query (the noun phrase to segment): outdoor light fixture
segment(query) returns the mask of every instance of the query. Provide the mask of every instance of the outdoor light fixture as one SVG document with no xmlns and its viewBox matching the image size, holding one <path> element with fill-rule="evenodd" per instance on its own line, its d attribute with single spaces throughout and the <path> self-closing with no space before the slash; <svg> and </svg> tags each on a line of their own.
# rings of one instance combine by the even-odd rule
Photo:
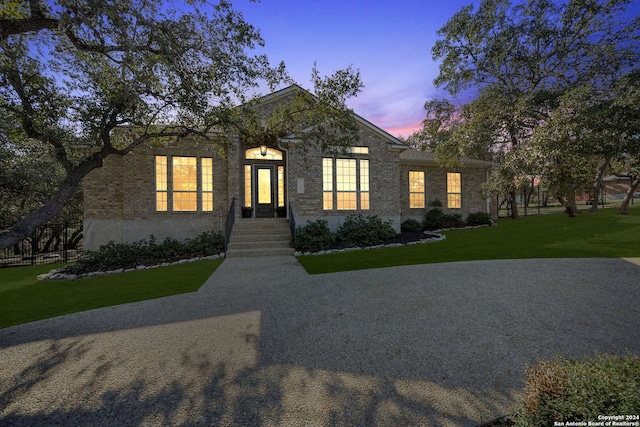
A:
<svg viewBox="0 0 640 427">
<path fill-rule="evenodd" d="M 261 145 L 260 148 L 260 153 L 263 157 L 266 156 L 267 152 L 267 148 L 266 145 Z"/>
</svg>

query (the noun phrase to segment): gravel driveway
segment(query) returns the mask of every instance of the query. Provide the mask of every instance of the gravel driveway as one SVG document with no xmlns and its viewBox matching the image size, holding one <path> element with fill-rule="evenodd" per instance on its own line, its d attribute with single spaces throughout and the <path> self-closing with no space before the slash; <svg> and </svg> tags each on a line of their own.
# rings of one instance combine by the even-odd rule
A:
<svg viewBox="0 0 640 427">
<path fill-rule="evenodd" d="M 432 425 L 471 426 L 507 413 L 522 391 L 524 365 L 557 355 L 572 357 L 592 356 L 595 351 L 622 354 L 627 350 L 640 355 L 640 259 L 546 259 L 430 264 L 309 276 L 293 256 L 227 259 L 198 292 L 84 312 L 0 330 L 0 425 L 33 426 L 220 426 L 341 426 Z"/>
</svg>

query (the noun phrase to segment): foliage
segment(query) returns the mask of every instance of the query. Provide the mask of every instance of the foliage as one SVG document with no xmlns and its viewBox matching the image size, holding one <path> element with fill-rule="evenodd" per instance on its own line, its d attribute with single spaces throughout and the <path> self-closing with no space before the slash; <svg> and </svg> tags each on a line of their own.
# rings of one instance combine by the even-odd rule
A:
<svg viewBox="0 0 640 427">
<path fill-rule="evenodd" d="M 429 203 L 430 209 L 426 212 L 423 221 L 423 229 L 428 230 L 435 230 L 443 228 L 443 220 L 444 214 L 442 210 L 442 204 L 439 200 L 435 200 Z"/>
<path fill-rule="evenodd" d="M 441 63 L 436 85 L 442 86 L 454 96 L 469 88 L 477 93 L 477 98 L 457 110 L 446 99 L 427 102 L 427 115 L 423 130 L 414 138 L 433 149 L 437 158 L 449 163 L 462 156 L 485 158 L 490 155 L 501 166 L 493 176 L 491 188 L 496 192 L 513 195 L 522 184 L 545 174 L 568 201 L 581 189 L 584 176 L 596 176 L 596 170 L 606 155 L 623 153 L 631 135 L 637 134 L 637 119 L 623 120 L 623 116 L 633 115 L 638 105 L 627 110 L 605 107 L 633 97 L 633 90 L 616 91 L 626 74 L 637 65 L 640 52 L 635 47 L 640 36 L 640 19 L 624 18 L 630 0 L 570 0 L 563 2 L 540 0 L 511 2 L 507 0 L 483 0 L 475 11 L 473 5 L 463 7 L 438 32 L 440 38 L 432 48 L 432 57 Z M 569 99 L 578 100 L 583 89 L 591 87 L 593 97 L 583 104 L 575 103 L 573 108 L 565 108 Z M 536 136 L 559 153 L 548 162 L 547 152 L 534 142 Z M 557 121 L 545 136 L 539 132 L 553 121 Z M 512 216 L 519 216 L 515 208 Z"/>
<path fill-rule="evenodd" d="M 391 221 L 384 221 L 377 215 L 369 215 L 355 214 L 346 217 L 344 221 L 338 229 L 336 233 L 336 241 L 342 245 L 351 246 L 371 246 L 380 244 L 396 236 L 397 234 L 391 224 Z"/>
<path fill-rule="evenodd" d="M 334 243 L 335 237 L 329 228 L 326 220 L 320 219 L 312 222 L 308 220 L 304 226 L 296 228 L 296 238 L 294 244 L 294 246 L 297 251 L 312 252 L 329 249 Z"/>
<path fill-rule="evenodd" d="M 473 226 L 488 225 L 492 223 L 491 217 L 489 213 L 481 212 L 474 212 L 476 213 L 471 213 L 467 216 L 466 221 L 466 225 Z"/>
<path fill-rule="evenodd" d="M 423 230 L 423 225 L 418 221 L 414 219 L 406 219 L 401 225 L 401 231 L 406 232 L 419 232 Z"/>
<path fill-rule="evenodd" d="M 223 260 L 207 260 L 202 261 L 119 274 L 72 281 L 39 281 L 36 277 L 62 265 L 42 265 L 30 267 L 15 267 L 3 269 L 0 284 L 0 328 L 6 327 L 92 309 L 197 291 Z"/>
<path fill-rule="evenodd" d="M 148 241 L 143 239 L 132 243 L 116 243 L 112 241 L 94 251 L 86 251 L 77 262 L 66 268 L 67 271 L 76 274 L 98 271 L 108 271 L 123 268 L 133 268 L 139 265 L 152 265 L 184 259 L 217 254 L 224 250 L 224 238 L 220 233 L 205 232 L 192 239 L 188 239 L 182 242 L 172 238 L 167 238 L 161 243 L 157 243 L 155 237 L 151 236 Z"/>
<path fill-rule="evenodd" d="M 441 220 L 442 228 L 460 228 L 466 226 L 466 223 L 462 217 L 462 214 L 458 213 L 450 213 L 443 215 Z"/>
<path fill-rule="evenodd" d="M 263 127 L 264 118 L 236 105 L 251 105 L 259 87 L 266 86 L 272 91 L 279 85 L 291 83 L 283 63 L 272 67 L 265 55 L 252 55 L 252 49 L 265 44 L 258 31 L 226 0 L 215 5 L 203 0 L 190 1 L 178 9 L 163 0 L 90 0 L 80 3 L 61 0 L 17 0 L 0 10 L 0 118 L 16 125 L 1 131 L 2 142 L 37 141 L 44 153 L 56 160 L 63 172 L 47 199 L 39 202 L 37 208 L 0 233 L 0 249 L 19 241 L 63 209 L 87 174 L 100 166 L 108 155 L 125 155 L 142 143 L 170 143 L 179 138 L 195 135 L 205 138 L 224 152 L 229 142 L 229 131 L 239 132 L 248 139 L 271 143 L 291 126 L 287 124 L 305 117 L 320 145 L 334 139 L 344 145 L 354 136 L 355 120 L 343 101 L 358 92 L 361 86 L 358 73 L 349 68 L 323 79 L 314 67 L 313 74 L 316 97 L 304 95 L 304 101 L 280 112 Z"/>
<path fill-rule="evenodd" d="M 630 354 L 623 357 L 598 353 L 594 359 L 575 360 L 560 358 L 550 361 L 543 361 L 535 365 L 527 367 L 527 378 L 525 386 L 526 395 L 517 413 L 513 418 L 516 426 L 548 426 L 553 421 L 564 422 L 568 421 L 597 420 L 599 415 L 640 414 L 640 357 Z"/>
</svg>

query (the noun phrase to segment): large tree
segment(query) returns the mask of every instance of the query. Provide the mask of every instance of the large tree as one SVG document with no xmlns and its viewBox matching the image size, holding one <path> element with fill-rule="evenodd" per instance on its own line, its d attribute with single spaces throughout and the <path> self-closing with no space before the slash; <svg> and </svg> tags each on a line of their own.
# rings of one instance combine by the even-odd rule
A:
<svg viewBox="0 0 640 427">
<path fill-rule="evenodd" d="M 224 0 L 213 6 L 208 2 L 195 0 L 178 6 L 161 0 L 86 0 L 82 2 L 71 0 L 7 0 L 0 8 L 0 111 L 18 125 L 7 138 L 19 137 L 40 144 L 42 151 L 50 150 L 65 172 L 62 182 L 41 206 L 0 233 L 0 248 L 9 246 L 31 234 L 35 228 L 60 212 L 89 172 L 100 167 L 106 156 L 126 154 L 143 142 L 167 141 L 193 134 L 208 138 L 219 134 L 211 142 L 225 145 L 224 132 L 235 124 L 246 124 L 246 120 L 239 120 L 236 105 L 251 101 L 265 85 L 271 90 L 283 82 L 290 83 L 283 64 L 273 67 L 265 56 L 250 53 L 255 48 L 264 44 L 259 32 Z M 357 82 L 347 87 L 329 84 L 322 87 L 322 79 L 315 78 L 325 93 L 356 93 L 360 86 L 358 76 L 349 69 L 329 82 Z M 315 98 L 331 100 L 339 107 L 340 95 Z M 319 115 L 320 124 L 327 124 L 326 115 Z"/>
<path fill-rule="evenodd" d="M 522 178 L 522 171 L 536 163 L 534 158 L 539 152 L 529 149 L 535 133 L 550 120 L 566 93 L 580 87 L 607 87 L 638 61 L 637 39 L 640 19 L 626 19 L 624 13 L 631 0 L 571 0 L 565 3 L 546 0 L 531 0 L 512 3 L 507 0 L 482 0 L 477 11 L 471 6 L 463 7 L 437 32 L 440 37 L 432 49 L 433 59 L 441 61 L 439 76 L 434 81 L 455 96 L 467 89 L 474 89 L 480 95 L 469 104 L 463 133 L 453 140 L 462 145 L 458 152 L 465 152 L 467 145 L 484 146 L 487 153 L 500 153 L 501 169 L 505 190 L 514 197 L 518 185 Z M 514 209 L 511 216 L 518 217 L 518 211 Z M 581 144 L 581 140 L 573 140 L 573 144 Z"/>
</svg>

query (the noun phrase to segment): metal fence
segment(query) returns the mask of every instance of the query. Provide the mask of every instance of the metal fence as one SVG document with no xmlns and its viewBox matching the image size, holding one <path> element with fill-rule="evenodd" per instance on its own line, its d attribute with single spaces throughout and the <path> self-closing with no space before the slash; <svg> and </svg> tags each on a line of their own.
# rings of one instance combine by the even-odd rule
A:
<svg viewBox="0 0 640 427">
<path fill-rule="evenodd" d="M 0 250 L 0 267 L 32 265 L 59 262 L 69 262 L 74 261 L 81 255 L 83 248 L 83 236 L 82 221 L 73 223 L 48 223 L 40 227 L 28 238 L 8 248 Z"/>
</svg>

